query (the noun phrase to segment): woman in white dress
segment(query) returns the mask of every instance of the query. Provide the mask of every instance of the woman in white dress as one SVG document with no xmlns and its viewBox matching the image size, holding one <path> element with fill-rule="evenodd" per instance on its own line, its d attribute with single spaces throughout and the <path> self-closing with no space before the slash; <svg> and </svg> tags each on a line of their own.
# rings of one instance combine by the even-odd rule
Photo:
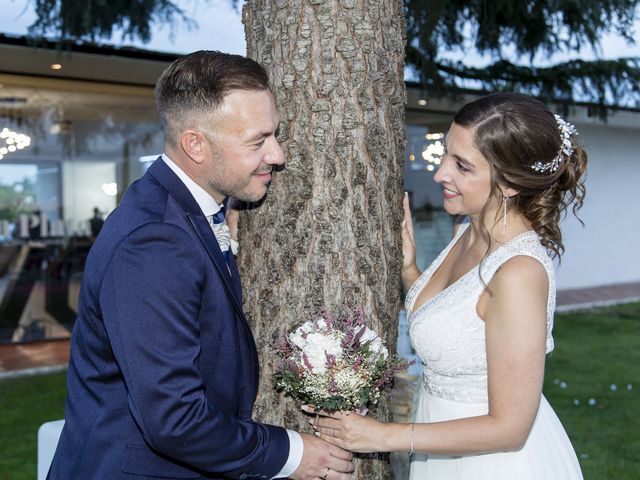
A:
<svg viewBox="0 0 640 480">
<path fill-rule="evenodd" d="M 445 140 L 447 150 L 434 180 L 443 186 L 444 207 L 448 213 L 462 217 L 450 244 L 423 274 L 415 264 L 415 247 L 411 218 L 406 195 L 404 201 L 402 282 L 408 290 L 406 306 L 412 343 L 423 362 L 423 380 L 414 424 L 381 423 L 373 418 L 344 412 L 320 417 L 315 426 L 318 436 L 340 447 L 357 452 L 403 451 L 412 453 L 411 480 L 570 480 L 583 478 L 576 455 L 561 424 L 542 393 L 545 357 L 553 348 L 552 325 L 555 302 L 554 268 L 549 255 L 560 256 L 564 249 L 558 220 L 566 207 L 580 208 L 585 193 L 583 179 L 588 156 L 577 143 L 575 128 L 534 99 L 525 95 L 502 93 L 481 98 L 464 106 L 456 115 Z"/>
</svg>

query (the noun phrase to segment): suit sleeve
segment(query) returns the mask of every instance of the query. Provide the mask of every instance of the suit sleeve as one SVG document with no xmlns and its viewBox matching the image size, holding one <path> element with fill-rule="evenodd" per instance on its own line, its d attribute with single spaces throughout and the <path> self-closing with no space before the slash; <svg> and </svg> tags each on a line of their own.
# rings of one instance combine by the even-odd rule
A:
<svg viewBox="0 0 640 480">
<path fill-rule="evenodd" d="M 116 360 L 122 372 L 127 390 L 130 410 L 149 445 L 160 453 L 204 471 L 222 473 L 234 479 L 258 474 L 271 478 L 285 465 L 289 451 L 289 441 L 285 428 L 236 419 L 208 400 L 204 393 L 204 383 L 197 365 L 200 350 L 199 323 L 200 300 L 208 267 L 192 236 L 177 226 L 163 223 L 152 223 L 139 228 L 128 236 L 117 248 L 104 277 L 100 294 L 100 302 L 104 322 Z"/>
</svg>

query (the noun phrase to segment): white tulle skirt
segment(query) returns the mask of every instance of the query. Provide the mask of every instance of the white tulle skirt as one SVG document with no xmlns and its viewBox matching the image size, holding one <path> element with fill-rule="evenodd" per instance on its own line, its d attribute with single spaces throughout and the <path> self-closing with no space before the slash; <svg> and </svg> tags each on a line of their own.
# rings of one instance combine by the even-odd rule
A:
<svg viewBox="0 0 640 480">
<path fill-rule="evenodd" d="M 410 471 L 410 480 L 579 480 L 583 478 L 575 452 L 557 416 L 543 395 L 538 412 L 532 429 L 524 447 L 520 451 L 464 456 L 441 456 L 413 454 Z M 416 423 L 436 422 L 487 414 L 487 404 L 473 404 L 456 402 L 432 396 L 421 389 L 416 411 Z"/>
</svg>

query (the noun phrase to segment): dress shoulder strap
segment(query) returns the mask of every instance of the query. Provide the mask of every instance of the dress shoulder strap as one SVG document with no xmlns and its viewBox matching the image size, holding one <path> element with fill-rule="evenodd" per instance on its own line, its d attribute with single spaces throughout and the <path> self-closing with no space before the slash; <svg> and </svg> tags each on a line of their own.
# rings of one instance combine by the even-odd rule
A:
<svg viewBox="0 0 640 480">
<path fill-rule="evenodd" d="M 555 272 L 553 263 L 546 250 L 542 245 L 538 235 L 533 231 L 528 231 L 515 237 L 505 244 L 501 246 L 484 259 L 482 263 L 482 278 L 484 285 L 488 284 L 501 266 L 510 259 L 517 256 L 529 256 L 539 261 L 544 267 L 548 277 L 549 287 L 547 306 L 547 343 L 546 354 L 553 350 L 554 344 L 552 336 L 553 320 L 555 308 L 556 293 Z"/>
<path fill-rule="evenodd" d="M 554 269 L 553 264 L 546 251 L 540 242 L 538 235 L 533 231 L 527 231 L 515 237 L 488 255 L 482 263 L 482 277 L 488 282 L 502 265 L 510 259 L 516 256 L 529 256 L 536 259 L 542 264 L 550 278 L 554 276 Z"/>
</svg>

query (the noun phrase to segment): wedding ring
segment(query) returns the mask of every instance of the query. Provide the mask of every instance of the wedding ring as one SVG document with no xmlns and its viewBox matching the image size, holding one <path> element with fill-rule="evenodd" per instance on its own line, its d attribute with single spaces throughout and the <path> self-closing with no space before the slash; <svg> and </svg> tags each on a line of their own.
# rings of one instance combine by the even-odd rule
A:
<svg viewBox="0 0 640 480">
<path fill-rule="evenodd" d="M 335 428 L 332 428 L 332 436 L 335 437 Z"/>
<path fill-rule="evenodd" d="M 330 468 L 328 467 L 327 466 L 327 470 L 325 474 L 322 478 L 322 480 L 326 480 L 328 475 L 330 472 Z"/>
</svg>

